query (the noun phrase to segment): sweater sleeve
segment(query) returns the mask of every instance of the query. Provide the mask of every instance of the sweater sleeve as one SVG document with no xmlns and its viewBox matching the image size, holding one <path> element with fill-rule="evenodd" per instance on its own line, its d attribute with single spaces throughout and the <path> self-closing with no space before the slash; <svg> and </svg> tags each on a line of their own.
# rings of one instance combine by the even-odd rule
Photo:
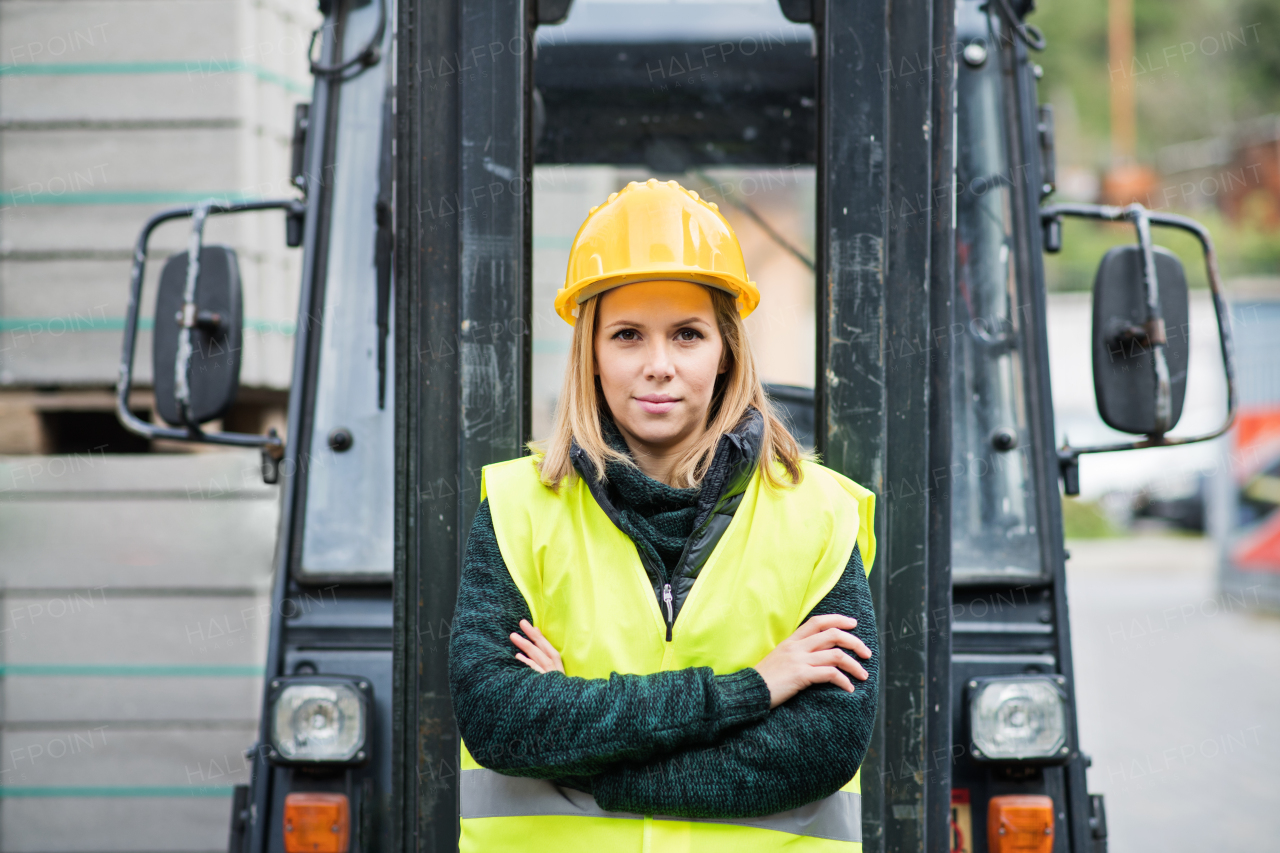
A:
<svg viewBox="0 0 1280 853">
<path fill-rule="evenodd" d="M 468 541 L 450 639 L 450 681 L 456 719 L 467 748 L 481 765 L 510 775 L 562 780 L 573 787 L 585 787 L 583 778 L 619 762 L 643 762 L 675 750 L 712 743 L 730 729 L 766 718 L 771 698 L 765 682 L 753 668 L 717 677 L 709 666 L 643 675 L 612 674 L 608 679 L 586 679 L 555 673 L 539 674 L 515 658 L 516 650 L 509 638 L 522 618 L 532 620 L 528 605 L 510 575 L 499 550 L 487 500 L 476 513 Z"/>
<path fill-rule="evenodd" d="M 688 817 L 751 817 L 793 809 L 833 794 L 855 775 L 869 746 L 878 698 L 879 653 L 878 638 L 870 591 L 857 546 L 839 582 L 808 616 L 837 613 L 858 619 L 855 631 L 873 653 L 870 660 L 862 662 L 870 677 L 864 682 L 855 681 L 853 694 L 829 683 L 811 686 L 769 713 L 766 719 L 729 733 L 712 745 L 693 746 L 667 756 L 615 766 L 591 778 L 591 791 L 602 809 Z"/>
</svg>

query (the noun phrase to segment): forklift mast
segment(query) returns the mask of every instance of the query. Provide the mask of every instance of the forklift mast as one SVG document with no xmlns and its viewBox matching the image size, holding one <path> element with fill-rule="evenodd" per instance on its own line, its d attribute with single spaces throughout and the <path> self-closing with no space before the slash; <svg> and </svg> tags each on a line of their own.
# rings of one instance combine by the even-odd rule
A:
<svg viewBox="0 0 1280 853">
<path fill-rule="evenodd" d="M 788 0 L 781 5 L 789 20 L 812 24 L 816 92 L 817 252 L 816 444 L 826 463 L 883 496 L 876 530 L 883 551 L 871 580 L 882 627 L 883 706 L 864 772 L 864 844 L 867 850 L 950 850 L 953 709 L 950 554 L 951 360 L 955 268 L 956 0 Z M 458 735 L 452 718 L 447 667 L 447 633 L 482 466 L 521 455 L 530 427 L 530 336 L 499 331 L 530 328 L 530 223 L 535 114 L 535 29 L 570 12 L 564 0 L 401 2 L 397 45 L 396 188 L 396 565 L 392 849 L 451 850 L 458 841 Z M 1057 510 L 1056 469 L 1046 370 L 1039 377 L 1030 460 L 1051 490 L 1036 505 L 1046 545 L 1037 579 L 1050 596 L 1053 669 L 1070 677 Z M 1018 117 L 1035 116 L 1034 89 L 1023 43 L 1005 38 L 991 43 L 1009 93 L 1009 144 L 1033 176 L 1039 173 L 1038 146 Z M 1032 305 L 1024 347 L 1043 354 L 1043 297 L 1039 274 L 1038 179 L 1015 188 L 1020 283 Z M 1062 785 L 1060 848 L 1084 853 L 1083 804 Z M 441 341 L 457 341 L 456 355 L 438 357 Z"/>
</svg>

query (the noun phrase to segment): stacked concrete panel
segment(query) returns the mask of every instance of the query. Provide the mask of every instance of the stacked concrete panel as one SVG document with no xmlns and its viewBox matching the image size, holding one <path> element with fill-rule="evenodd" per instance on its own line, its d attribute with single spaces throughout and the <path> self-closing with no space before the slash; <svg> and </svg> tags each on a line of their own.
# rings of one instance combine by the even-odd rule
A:
<svg viewBox="0 0 1280 853">
<path fill-rule="evenodd" d="M 115 380 L 133 242 L 147 217 L 161 209 L 211 196 L 236 199 L 294 194 L 287 181 L 293 106 L 311 97 L 306 58 L 307 37 L 319 18 L 305 0 L 84 0 L 75 4 L 16 0 L 0 4 L 0 289 L 0 387 L 107 386 Z M 207 237 L 238 249 L 244 286 L 246 330 L 242 381 L 249 387 L 282 387 L 288 383 L 299 273 L 299 252 L 285 248 L 282 214 L 266 212 L 210 222 Z M 185 247 L 186 225 L 165 225 L 153 239 L 148 280 L 152 285 L 166 256 Z M 139 380 L 149 381 L 149 335 L 142 336 L 138 362 Z M 144 316 L 150 317 L 151 292 L 144 299 Z"/>
<path fill-rule="evenodd" d="M 82 454 L 0 456 L 0 790 L 0 851 L 225 851 L 231 786 L 248 781 L 243 751 L 255 741 L 269 607 L 266 603 L 278 522 L 278 488 L 261 485 L 256 452 L 119 455 L 120 442 Z M 312 0 L 11 0 L 0 4 L 0 455 L 47 450 L 48 412 L 106 414 L 112 405 L 134 239 L 148 217 L 160 210 L 211 196 L 232 199 L 287 196 L 293 105 L 310 99 L 306 41 L 319 20 Z M 300 257 L 285 245 L 281 213 L 212 220 L 207 241 L 229 244 L 239 252 L 246 324 L 241 400 L 278 406 L 290 376 Z M 155 279 L 168 256 L 185 248 L 186 226 L 160 228 L 152 242 L 142 313 L 150 328 Z M 136 409 L 149 410 L 150 335 L 144 331 L 138 346 Z"/>
<path fill-rule="evenodd" d="M 266 636 L 271 615 L 268 595 L 278 516 L 278 487 L 262 485 L 255 453 L 239 451 L 208 454 L 26 456 L 0 460 L 0 676 L 0 851 L 30 853 L 61 851 L 225 851 L 232 785 L 248 783 L 248 767 L 242 752 L 255 743 Z"/>
</svg>

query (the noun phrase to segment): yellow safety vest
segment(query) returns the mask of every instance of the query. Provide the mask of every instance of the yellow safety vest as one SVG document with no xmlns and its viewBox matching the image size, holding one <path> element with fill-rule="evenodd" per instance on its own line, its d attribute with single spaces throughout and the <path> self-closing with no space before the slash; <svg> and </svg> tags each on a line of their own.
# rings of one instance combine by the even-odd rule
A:
<svg viewBox="0 0 1280 853">
<path fill-rule="evenodd" d="M 567 675 L 594 678 L 708 666 L 721 675 L 752 667 L 789 636 L 842 576 L 856 541 L 868 572 L 875 558 L 874 496 L 860 485 L 819 465 L 805 462 L 803 482 L 794 488 L 770 489 L 756 470 L 729 525 L 695 581 L 666 641 L 666 623 L 633 541 L 609 519 L 579 476 L 556 493 L 541 483 L 532 456 L 485 467 L 481 494 L 488 497 L 496 538 L 510 574 L 530 608 L 533 622 L 560 652 Z M 861 806 L 858 774 L 833 796 L 798 809 L 758 818 L 692 819 L 604 811 L 591 796 L 541 780 L 512 777 L 482 768 L 463 746 L 460 778 L 462 851 L 547 851 L 551 853 L 741 853 L 782 850 L 809 853 L 861 853 Z"/>
</svg>

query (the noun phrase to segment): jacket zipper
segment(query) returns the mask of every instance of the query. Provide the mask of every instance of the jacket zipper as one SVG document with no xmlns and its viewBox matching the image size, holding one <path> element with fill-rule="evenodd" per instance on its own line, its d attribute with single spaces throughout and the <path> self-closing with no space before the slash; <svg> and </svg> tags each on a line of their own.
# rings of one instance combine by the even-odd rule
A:
<svg viewBox="0 0 1280 853">
<path fill-rule="evenodd" d="M 670 583 L 664 583 L 662 591 L 662 599 L 666 608 L 666 639 L 669 643 L 672 639 L 674 615 L 673 610 L 673 595 Z"/>
</svg>

